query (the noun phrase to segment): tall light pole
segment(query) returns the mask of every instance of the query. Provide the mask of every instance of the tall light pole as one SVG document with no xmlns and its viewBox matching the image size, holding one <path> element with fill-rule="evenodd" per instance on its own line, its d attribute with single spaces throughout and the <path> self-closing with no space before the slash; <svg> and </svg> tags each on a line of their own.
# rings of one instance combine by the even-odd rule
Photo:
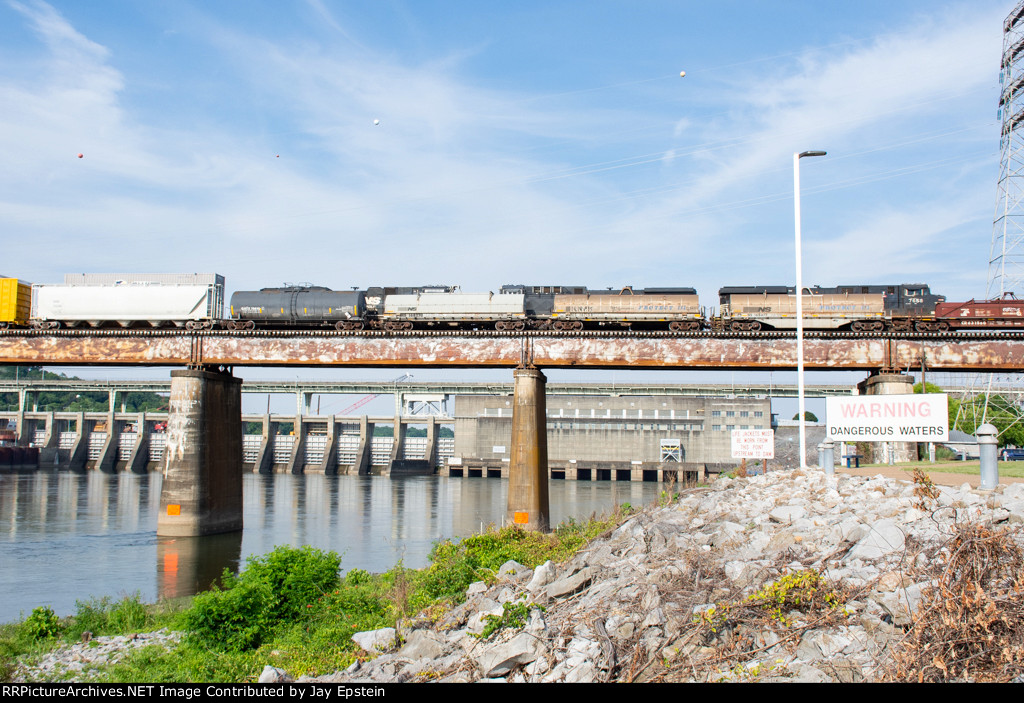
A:
<svg viewBox="0 0 1024 703">
<path fill-rule="evenodd" d="M 803 342 L 802 263 L 800 186 L 799 163 L 801 158 L 807 157 L 826 156 L 826 151 L 807 151 L 794 154 L 793 160 L 794 166 L 795 237 L 796 277 L 796 294 L 798 389 L 799 454 L 799 464 L 801 469 L 806 469 L 805 399 Z"/>
</svg>

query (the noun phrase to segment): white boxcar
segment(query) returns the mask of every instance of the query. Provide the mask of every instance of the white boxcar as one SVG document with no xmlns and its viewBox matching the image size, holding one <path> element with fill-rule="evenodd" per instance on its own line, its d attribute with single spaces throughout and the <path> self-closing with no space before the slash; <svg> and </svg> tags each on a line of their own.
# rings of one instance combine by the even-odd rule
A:
<svg viewBox="0 0 1024 703">
<path fill-rule="evenodd" d="M 156 327 L 167 325 L 184 326 L 192 329 L 209 328 L 222 318 L 224 299 L 224 278 L 216 274 L 78 274 L 64 285 L 34 284 L 32 298 L 32 322 L 35 327 L 52 328 L 64 325 L 72 327 L 85 323 L 95 327 L 114 322 L 125 327 L 141 323 Z"/>
<path fill-rule="evenodd" d="M 405 323 L 405 329 L 412 323 L 423 323 L 427 324 L 446 323 L 452 325 L 470 322 L 494 322 L 498 329 L 513 329 L 508 325 L 516 323 L 519 328 L 526 317 L 524 307 L 525 296 L 521 294 L 470 293 L 452 292 L 425 292 L 412 295 L 389 295 L 385 297 L 384 310 L 380 317 L 389 328 L 398 323 Z"/>
</svg>

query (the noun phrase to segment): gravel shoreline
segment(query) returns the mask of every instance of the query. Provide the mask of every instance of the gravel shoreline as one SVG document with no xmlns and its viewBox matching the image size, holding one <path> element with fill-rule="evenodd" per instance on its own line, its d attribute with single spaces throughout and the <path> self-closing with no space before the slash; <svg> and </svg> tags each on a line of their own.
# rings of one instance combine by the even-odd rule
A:
<svg viewBox="0 0 1024 703">
<path fill-rule="evenodd" d="M 545 564 L 533 569 L 509 561 L 492 584 L 472 584 L 466 601 L 435 622 L 416 621 L 352 637 L 376 658 L 332 675 L 304 679 L 267 666 L 259 680 L 364 683 L 423 681 L 597 682 L 613 680 L 694 681 L 730 680 L 844 682 L 877 680 L 892 649 L 913 621 L 931 583 L 921 570 L 937 560 L 956 526 L 968 521 L 1013 529 L 1019 541 L 1024 520 L 1024 482 L 1004 482 L 992 492 L 974 490 L 960 475 L 934 474 L 937 496 L 928 510 L 922 510 L 914 484 L 873 469 L 869 477 L 842 471 L 832 477 L 814 469 L 773 471 L 761 476 L 716 479 L 710 486 L 683 492 L 676 503 L 648 506 L 563 564 Z M 722 658 L 726 642 L 695 638 L 694 624 L 716 604 L 740 598 L 786 575 L 814 569 L 850 594 L 841 618 L 810 624 L 793 615 L 793 629 L 781 632 L 762 623 L 738 635 L 759 643 L 750 656 Z M 146 645 L 174 646 L 181 633 L 162 631 L 126 637 L 102 637 L 53 651 L 32 667 L 19 668 L 15 681 L 89 681 L 95 668 Z M 504 629 L 489 639 L 479 637 L 490 616 L 501 617 L 508 605 L 528 610 L 525 625 Z"/>
</svg>

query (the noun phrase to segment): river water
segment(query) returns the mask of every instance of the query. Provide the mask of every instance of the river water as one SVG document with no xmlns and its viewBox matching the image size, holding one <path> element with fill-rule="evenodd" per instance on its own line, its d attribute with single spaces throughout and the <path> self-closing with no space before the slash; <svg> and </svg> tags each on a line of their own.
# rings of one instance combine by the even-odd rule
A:
<svg viewBox="0 0 1024 703">
<path fill-rule="evenodd" d="M 343 571 L 355 568 L 381 573 L 401 561 L 408 567 L 423 567 L 436 540 L 470 535 L 491 524 L 500 524 L 504 516 L 508 482 L 500 479 L 424 477 L 404 478 L 273 474 L 244 476 L 244 530 L 233 534 L 199 538 L 157 538 L 156 529 L 162 475 L 44 472 L 0 475 L 0 623 L 14 621 L 42 605 L 50 606 L 60 615 L 74 614 L 77 600 L 138 594 L 146 601 L 192 594 L 207 587 L 226 567 L 234 571 L 250 556 L 265 554 L 278 545 L 309 545 L 341 554 Z M 656 499 L 662 487 L 657 483 L 552 481 L 550 485 L 551 524 L 606 512 L 625 502 L 638 506 Z"/>
</svg>

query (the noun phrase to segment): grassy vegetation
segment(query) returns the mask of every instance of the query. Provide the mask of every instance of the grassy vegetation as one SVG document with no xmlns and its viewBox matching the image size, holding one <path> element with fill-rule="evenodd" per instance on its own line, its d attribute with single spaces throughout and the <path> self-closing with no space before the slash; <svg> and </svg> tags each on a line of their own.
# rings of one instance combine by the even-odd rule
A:
<svg viewBox="0 0 1024 703">
<path fill-rule="evenodd" d="M 921 461 L 896 464 L 895 467 L 910 474 L 915 469 L 920 469 L 928 473 L 943 473 L 973 475 L 980 475 L 980 463 L 977 459 L 972 461 L 938 461 L 934 463 Z M 1000 476 L 1018 478 L 1024 478 L 1024 462 L 1016 461 L 1005 462 L 998 461 L 998 471 Z M 871 464 L 861 464 L 861 468 L 870 468 L 887 467 L 887 464 L 875 463 Z"/>
<path fill-rule="evenodd" d="M 475 581 L 493 581 L 500 566 L 510 559 L 532 568 L 546 561 L 564 561 L 596 536 L 621 523 L 630 508 L 603 517 L 564 523 L 548 535 L 512 528 L 494 529 L 462 540 L 438 542 L 432 550 L 429 567 L 413 570 L 399 564 L 384 574 L 371 574 L 356 568 L 339 578 L 339 555 L 310 548 L 279 547 L 263 557 L 250 559 L 240 575 L 225 573 L 222 587 L 203 593 L 181 606 L 141 604 L 137 596 L 115 601 L 107 599 L 79 603 L 76 615 L 61 619 L 41 608 L 20 623 L 0 626 L 0 681 L 10 681 L 17 657 L 34 657 L 61 644 L 79 642 L 86 629 L 96 636 L 147 631 L 165 627 L 187 633 L 176 649 L 146 648 L 96 673 L 95 680 L 111 682 L 254 682 L 266 664 L 284 668 L 294 675 L 331 673 L 366 655 L 349 639 L 356 632 L 396 625 L 402 619 L 423 613 L 434 618 L 465 599 L 466 588 Z"/>
</svg>

